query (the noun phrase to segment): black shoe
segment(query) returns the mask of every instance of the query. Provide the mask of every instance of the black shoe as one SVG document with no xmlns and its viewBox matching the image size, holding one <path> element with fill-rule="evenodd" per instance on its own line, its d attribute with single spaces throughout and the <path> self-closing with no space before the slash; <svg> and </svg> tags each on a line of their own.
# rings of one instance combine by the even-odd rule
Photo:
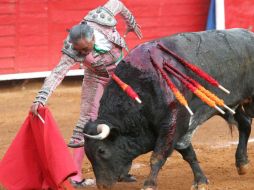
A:
<svg viewBox="0 0 254 190">
<path fill-rule="evenodd" d="M 67 145 L 68 147 L 73 148 L 79 148 L 84 146 L 84 140 L 83 139 L 79 140 L 71 138 L 68 144 Z"/>
</svg>

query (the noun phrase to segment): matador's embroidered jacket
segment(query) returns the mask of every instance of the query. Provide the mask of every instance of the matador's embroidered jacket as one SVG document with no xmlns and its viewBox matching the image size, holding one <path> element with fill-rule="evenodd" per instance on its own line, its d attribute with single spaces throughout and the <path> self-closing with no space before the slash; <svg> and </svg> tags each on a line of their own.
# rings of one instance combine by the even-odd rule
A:
<svg viewBox="0 0 254 190">
<path fill-rule="evenodd" d="M 88 15 L 83 18 L 94 30 L 95 40 L 95 46 L 93 51 L 89 55 L 85 56 L 80 55 L 73 47 L 69 40 L 69 36 L 64 42 L 64 45 L 62 51 L 63 54 L 59 63 L 45 80 L 45 81 L 41 89 L 35 99 L 35 102 L 39 102 L 45 105 L 49 97 L 55 89 L 61 82 L 71 67 L 77 63 L 79 63 L 85 66 L 85 70 L 87 69 L 99 77 L 110 77 L 110 74 L 122 57 L 122 48 L 128 49 L 127 48 L 125 41 L 120 35 L 116 29 L 117 22 L 114 16 L 119 13 L 125 20 L 128 27 L 132 27 L 136 25 L 136 21 L 130 11 L 125 7 L 123 3 L 117 0 L 109 0 L 105 5 L 97 8 L 89 12 Z"/>
<path fill-rule="evenodd" d="M 94 29 L 95 43 L 93 51 L 86 56 L 80 55 L 73 47 L 67 36 L 62 51 L 63 54 L 58 65 L 53 70 L 50 75 L 46 78 L 44 83 L 37 95 L 34 102 L 39 102 L 44 105 L 45 105 L 48 99 L 57 86 L 58 86 L 72 66 L 78 63 L 84 66 L 84 75 L 81 98 L 81 111 L 79 120 L 77 126 L 82 126 L 90 119 L 96 119 L 99 105 L 99 101 L 102 95 L 105 86 L 109 80 L 113 71 L 122 58 L 122 50 L 124 47 L 127 51 L 125 40 L 120 35 L 116 29 L 117 22 L 114 16 L 119 13 L 123 18 L 129 28 L 133 28 L 137 25 L 135 19 L 129 10 L 124 5 L 120 0 L 109 0 L 106 4 L 91 11 L 82 19 Z"/>
</svg>

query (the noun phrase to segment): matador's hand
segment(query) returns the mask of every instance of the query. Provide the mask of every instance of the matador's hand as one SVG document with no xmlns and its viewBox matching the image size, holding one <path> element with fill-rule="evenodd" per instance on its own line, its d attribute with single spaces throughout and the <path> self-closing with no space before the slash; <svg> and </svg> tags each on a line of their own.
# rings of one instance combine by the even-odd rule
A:
<svg viewBox="0 0 254 190">
<path fill-rule="evenodd" d="M 40 106 L 44 106 L 39 102 L 34 102 L 36 103 L 33 103 L 30 109 L 30 112 L 34 114 L 34 115 L 38 115 L 38 111 L 37 111 Z"/>
<path fill-rule="evenodd" d="M 135 25 L 133 27 L 129 26 L 128 27 L 124 35 L 124 39 L 126 37 L 129 32 L 134 32 L 139 39 L 143 38 L 143 35 L 142 34 L 140 25 L 139 25 L 135 23 Z"/>
</svg>

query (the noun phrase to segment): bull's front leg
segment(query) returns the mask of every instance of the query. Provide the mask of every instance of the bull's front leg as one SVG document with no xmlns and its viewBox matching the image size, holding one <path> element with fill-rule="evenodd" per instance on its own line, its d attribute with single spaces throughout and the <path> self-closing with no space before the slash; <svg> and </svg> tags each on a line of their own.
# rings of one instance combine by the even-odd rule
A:
<svg viewBox="0 0 254 190">
<path fill-rule="evenodd" d="M 147 179 L 145 180 L 144 185 L 144 190 L 156 190 L 157 188 L 157 177 L 160 170 L 164 164 L 169 154 L 172 153 L 173 149 L 171 146 L 167 151 L 168 152 L 164 153 L 161 151 L 154 151 L 152 155 L 150 160 L 150 164 L 151 170 L 149 175 Z"/>
<path fill-rule="evenodd" d="M 194 150 L 192 146 L 192 144 L 190 144 L 187 148 L 183 149 L 176 149 L 182 156 L 184 160 L 188 162 L 193 172 L 194 176 L 194 183 L 191 189 L 192 190 L 208 190 L 208 180 L 201 169 Z"/>
<path fill-rule="evenodd" d="M 173 141 L 175 135 L 176 125 L 176 114 L 173 114 L 173 119 L 172 117 L 160 125 L 160 130 L 154 150 L 150 159 L 150 164 L 151 170 L 149 175 L 147 179 L 145 180 L 144 185 L 144 190 L 156 190 L 157 188 L 157 177 L 160 170 L 164 164 L 167 159 L 168 156 L 172 153 L 174 148 Z"/>
</svg>

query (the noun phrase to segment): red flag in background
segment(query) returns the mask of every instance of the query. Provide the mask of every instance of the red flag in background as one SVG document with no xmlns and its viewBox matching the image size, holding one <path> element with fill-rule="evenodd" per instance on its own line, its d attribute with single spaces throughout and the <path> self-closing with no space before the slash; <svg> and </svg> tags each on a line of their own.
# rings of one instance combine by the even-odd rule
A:
<svg viewBox="0 0 254 190">
<path fill-rule="evenodd" d="M 76 174 L 76 169 L 71 156 L 67 147 L 50 112 L 47 108 L 43 107 L 37 112 L 45 119 L 45 124 L 36 116 L 34 116 L 30 113 L 26 119 L 20 130 L 0 163 L 0 182 L 7 190 L 21 190 L 36 189 L 34 190 L 51 189 L 58 190 L 63 189 L 63 182 L 70 176 Z"/>
</svg>

